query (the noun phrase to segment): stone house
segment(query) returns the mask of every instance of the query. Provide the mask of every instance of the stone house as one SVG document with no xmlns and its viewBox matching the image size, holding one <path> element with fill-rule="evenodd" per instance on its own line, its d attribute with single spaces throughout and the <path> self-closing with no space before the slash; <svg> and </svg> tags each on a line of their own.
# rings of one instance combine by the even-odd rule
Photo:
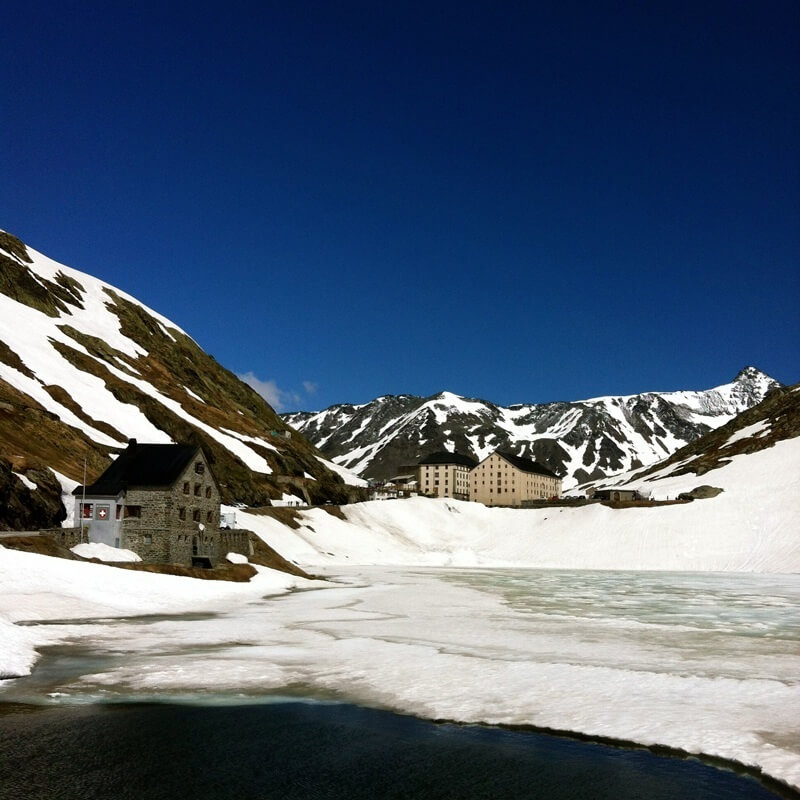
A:
<svg viewBox="0 0 800 800">
<path fill-rule="evenodd" d="M 86 487 L 78 486 L 73 492 L 76 507 L 75 524 L 81 526 L 89 541 L 131 550 L 148 562 L 214 567 L 230 552 L 250 555 L 249 534 L 245 531 L 220 528 L 220 499 L 219 488 L 202 449 L 193 445 L 169 444 L 139 444 L 132 438 L 127 447 L 96 481 Z"/>
<path fill-rule="evenodd" d="M 432 497 L 447 497 L 463 500 L 470 500 L 470 483 L 469 479 L 470 471 L 478 463 L 472 457 L 452 452 L 441 451 L 430 454 L 421 460 L 418 464 L 418 474 L 417 478 L 420 493 Z"/>
<path fill-rule="evenodd" d="M 497 450 L 479 463 L 470 473 L 470 499 L 487 505 L 521 507 L 527 503 L 559 496 L 561 492 L 561 479 L 551 471 L 533 460 Z"/>
</svg>

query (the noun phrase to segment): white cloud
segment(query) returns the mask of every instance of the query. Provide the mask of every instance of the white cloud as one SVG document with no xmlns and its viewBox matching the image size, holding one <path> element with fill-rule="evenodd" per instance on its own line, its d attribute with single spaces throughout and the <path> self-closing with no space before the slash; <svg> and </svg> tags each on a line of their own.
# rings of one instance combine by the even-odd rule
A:
<svg viewBox="0 0 800 800">
<path fill-rule="evenodd" d="M 302 393 L 292 390 L 281 389 L 273 379 L 263 380 L 256 376 L 254 372 L 250 371 L 243 374 L 237 374 L 238 378 L 250 386 L 268 402 L 276 412 L 281 413 L 288 410 L 294 410 L 302 405 L 303 397 Z M 316 391 L 318 384 L 311 381 L 303 381 L 304 392 L 309 395 Z"/>
</svg>

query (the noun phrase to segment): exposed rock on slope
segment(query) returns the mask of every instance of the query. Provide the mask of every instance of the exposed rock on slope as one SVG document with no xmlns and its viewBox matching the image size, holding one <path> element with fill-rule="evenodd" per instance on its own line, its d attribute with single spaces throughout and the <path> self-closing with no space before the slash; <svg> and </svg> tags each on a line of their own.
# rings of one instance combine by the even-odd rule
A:
<svg viewBox="0 0 800 800">
<path fill-rule="evenodd" d="M 744 410 L 760 402 L 770 388 L 781 385 L 762 372 L 750 366 L 741 371 L 731 383 L 708 390 L 603 397 L 580 401 L 502 407 L 485 401 L 464 398 L 447 392 L 427 398 L 406 395 L 381 397 L 365 405 L 337 405 L 317 413 L 302 412 L 283 415 L 286 421 L 301 431 L 331 459 L 368 478 L 390 478 L 403 465 L 417 462 L 421 457 L 435 450 L 455 450 L 481 459 L 498 448 L 509 449 L 519 455 L 535 459 L 564 478 L 565 487 L 656 462 L 706 432 L 724 424 Z"/>
<path fill-rule="evenodd" d="M 0 530 L 34 530 L 58 526 L 67 516 L 61 500 L 61 485 L 49 469 L 28 469 L 23 473 L 15 473 L 9 461 L 0 457 L 0 526 Z"/>
<path fill-rule="evenodd" d="M 772 447 L 778 442 L 800 436 L 800 384 L 790 387 L 777 387 L 771 390 L 761 403 L 743 412 L 725 425 L 702 436 L 678 450 L 668 458 L 650 467 L 619 477 L 620 482 L 641 484 L 670 477 L 693 474 L 701 476 L 730 462 L 735 455 L 756 453 Z"/>
<path fill-rule="evenodd" d="M 26 476 L 33 484 L 46 485 L 30 473 L 53 469 L 68 481 L 82 482 L 84 458 L 89 478 L 99 474 L 130 437 L 147 442 L 183 442 L 202 445 L 220 482 L 224 501 L 260 505 L 287 492 L 304 496 L 310 502 L 347 502 L 358 490 L 344 483 L 341 476 L 327 467 L 319 452 L 303 437 L 292 432 L 259 395 L 210 357 L 184 331 L 133 298 L 92 277 L 55 262 L 29 248 L 10 234 L 0 232 L 0 454 L 10 470 Z M 54 514 L 35 523 L 8 511 L 0 523 L 10 528 L 55 524 L 63 511 L 57 508 Z M 12 474 L 4 484 L 23 505 L 32 500 L 23 493 L 29 488 Z"/>
</svg>

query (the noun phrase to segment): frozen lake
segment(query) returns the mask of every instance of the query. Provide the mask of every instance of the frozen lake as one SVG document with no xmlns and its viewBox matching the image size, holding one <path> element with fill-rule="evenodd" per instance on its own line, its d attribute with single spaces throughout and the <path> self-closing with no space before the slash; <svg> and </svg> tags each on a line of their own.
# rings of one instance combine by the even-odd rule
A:
<svg viewBox="0 0 800 800">
<path fill-rule="evenodd" d="M 155 699 L 212 705 L 247 704 L 295 697 L 343 701 L 430 719 L 533 726 L 703 753 L 758 766 L 788 784 L 800 786 L 800 577 L 776 575 L 536 570 L 337 569 L 320 588 L 246 602 L 225 613 L 41 622 L 36 626 L 55 647 L 31 677 L 6 683 L 0 700 L 63 703 Z"/>
</svg>

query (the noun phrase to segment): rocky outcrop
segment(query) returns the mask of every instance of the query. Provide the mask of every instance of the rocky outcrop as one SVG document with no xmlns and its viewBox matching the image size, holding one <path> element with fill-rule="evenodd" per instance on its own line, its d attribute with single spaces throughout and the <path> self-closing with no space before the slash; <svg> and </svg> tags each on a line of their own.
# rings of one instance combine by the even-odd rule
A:
<svg viewBox="0 0 800 800">
<path fill-rule="evenodd" d="M 28 469 L 23 473 L 17 473 L 8 460 L 0 458 L 0 531 L 35 530 L 56 527 L 67 517 L 61 499 L 61 487 L 54 474 L 48 469 Z"/>
</svg>

